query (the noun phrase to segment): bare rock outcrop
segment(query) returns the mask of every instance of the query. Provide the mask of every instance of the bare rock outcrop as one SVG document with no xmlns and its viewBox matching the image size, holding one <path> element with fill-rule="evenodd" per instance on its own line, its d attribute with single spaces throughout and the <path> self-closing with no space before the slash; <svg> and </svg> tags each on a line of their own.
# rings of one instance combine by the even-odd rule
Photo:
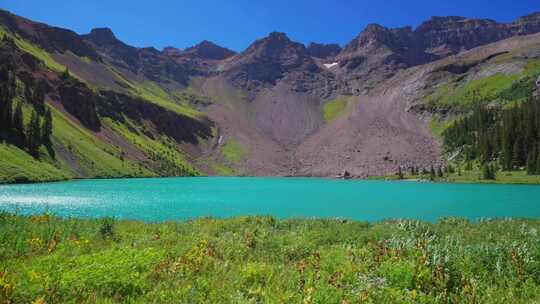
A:
<svg viewBox="0 0 540 304">
<path fill-rule="evenodd" d="M 329 58 L 334 57 L 340 53 L 342 49 L 338 44 L 323 44 L 311 42 L 307 47 L 307 53 L 311 56 L 316 58 L 325 59 Z"/>
</svg>

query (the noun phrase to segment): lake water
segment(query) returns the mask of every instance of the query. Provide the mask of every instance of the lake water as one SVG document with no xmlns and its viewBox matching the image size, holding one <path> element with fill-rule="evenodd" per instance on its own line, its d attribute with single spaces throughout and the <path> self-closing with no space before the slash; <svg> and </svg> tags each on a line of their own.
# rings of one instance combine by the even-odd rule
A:
<svg viewBox="0 0 540 304">
<path fill-rule="evenodd" d="M 23 214 L 41 213 L 46 210 L 57 215 L 71 217 L 101 217 L 105 216 L 150 221 L 179 220 L 207 216 L 223 218 L 250 215 L 270 215 L 280 218 L 313 217 L 322 218 L 337 217 L 372 221 L 390 218 L 407 218 L 434 221 L 441 217 L 456 216 L 472 219 L 502 217 L 540 218 L 540 186 L 502 185 L 452 184 L 318 179 L 314 178 L 235 178 L 210 177 L 204 178 L 113 179 L 109 180 L 85 180 L 43 184 L 15 185 L 0 185 L 0 209 Z"/>
</svg>

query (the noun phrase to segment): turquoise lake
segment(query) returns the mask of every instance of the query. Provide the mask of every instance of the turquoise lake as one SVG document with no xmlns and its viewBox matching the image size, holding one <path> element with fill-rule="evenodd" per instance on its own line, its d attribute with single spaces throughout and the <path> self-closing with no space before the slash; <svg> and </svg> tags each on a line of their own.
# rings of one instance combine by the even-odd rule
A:
<svg viewBox="0 0 540 304">
<path fill-rule="evenodd" d="M 0 185 L 0 210 L 28 214 L 42 213 L 46 210 L 56 215 L 68 217 L 111 217 L 150 221 L 180 220 L 208 216 L 221 218 L 251 215 L 270 215 L 280 218 L 314 217 L 321 218 L 342 218 L 373 221 L 391 218 L 405 218 L 434 221 L 442 217 L 455 216 L 473 219 L 509 217 L 540 218 L 540 186 L 459 184 L 342 180 L 306 178 L 240 178 L 206 177 L 198 178 L 115 179 L 105 180 L 84 180 L 42 184 L 14 185 Z"/>
</svg>

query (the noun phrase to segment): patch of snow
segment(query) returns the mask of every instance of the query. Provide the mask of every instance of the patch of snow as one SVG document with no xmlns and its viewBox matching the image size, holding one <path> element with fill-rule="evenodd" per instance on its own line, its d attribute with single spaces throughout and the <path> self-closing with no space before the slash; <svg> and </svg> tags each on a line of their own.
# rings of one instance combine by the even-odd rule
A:
<svg viewBox="0 0 540 304">
<path fill-rule="evenodd" d="M 336 62 L 328 64 L 322 64 L 328 69 L 329 69 L 339 64 L 337 63 L 339 62 Z"/>
</svg>

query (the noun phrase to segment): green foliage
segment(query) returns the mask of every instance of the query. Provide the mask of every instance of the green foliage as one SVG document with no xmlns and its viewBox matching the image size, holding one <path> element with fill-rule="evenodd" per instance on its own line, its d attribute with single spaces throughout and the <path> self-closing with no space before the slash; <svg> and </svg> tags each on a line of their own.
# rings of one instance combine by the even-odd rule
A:
<svg viewBox="0 0 540 304">
<path fill-rule="evenodd" d="M 60 169 L 47 162 L 37 160 L 24 151 L 14 145 L 4 144 L 0 144 L 0 159 L 2 160 L 0 163 L 0 183 L 43 181 L 54 181 L 67 179 L 73 177 L 72 173 L 66 170 Z"/>
<path fill-rule="evenodd" d="M 0 25 L 0 33 L 13 39 L 19 48 L 39 59 L 50 69 L 57 72 L 61 72 L 65 70 L 65 66 L 58 63 L 49 53 L 44 50 L 25 40 L 13 34 L 8 32 Z"/>
<path fill-rule="evenodd" d="M 519 77 L 515 75 L 509 76 L 502 73 L 491 76 L 470 81 L 463 84 L 448 83 L 439 87 L 425 99 L 427 105 L 434 108 L 441 107 L 450 107 L 460 111 L 468 109 L 478 103 L 492 101 L 498 99 L 502 93 L 507 94 L 514 84 L 514 82 L 519 81 Z"/>
<path fill-rule="evenodd" d="M 247 155 L 249 152 L 246 148 L 239 143 L 235 138 L 231 137 L 227 139 L 225 140 L 225 144 L 224 144 L 221 149 L 223 156 L 229 161 L 234 163 L 238 163 L 244 159 Z"/>
<path fill-rule="evenodd" d="M 41 144 L 41 132 L 40 128 L 41 124 L 39 115 L 34 111 L 32 111 L 30 123 L 27 127 L 27 144 L 29 152 L 34 158 L 39 158 L 39 148 Z"/>
<path fill-rule="evenodd" d="M 340 97 L 336 99 L 331 101 L 326 102 L 323 107 L 323 113 L 325 122 L 329 122 L 337 118 L 343 114 L 344 114 L 348 103 L 348 101 L 347 97 Z"/>
<path fill-rule="evenodd" d="M 486 180 L 495 180 L 496 178 L 496 172 L 495 168 L 492 164 L 488 163 L 484 163 L 482 167 L 482 178 Z"/>
<path fill-rule="evenodd" d="M 508 171 L 528 166 L 532 175 L 538 173 L 531 163 L 538 157 L 538 147 L 540 147 L 540 100 L 530 99 L 515 106 L 502 109 L 477 106 L 471 114 L 456 121 L 448 129 L 443 132 L 445 148 L 449 151 L 454 151 L 458 149 L 463 149 L 464 159 L 468 161 L 479 159 L 482 163 L 498 160 L 504 169 Z"/>
<path fill-rule="evenodd" d="M 145 176 L 153 175 L 147 170 L 129 160 L 121 160 L 121 149 L 98 139 L 91 132 L 68 119 L 63 113 L 52 107 L 50 108 L 54 122 L 53 127 L 53 143 L 56 147 L 60 146 L 64 149 L 66 149 L 77 158 L 77 164 L 86 176 L 95 177 Z"/>
<path fill-rule="evenodd" d="M 102 220 L 101 225 L 99 229 L 99 233 L 102 239 L 109 239 L 114 237 L 115 235 L 115 222 L 114 218 L 105 218 L 103 219 Z"/>
<path fill-rule="evenodd" d="M 104 118 L 103 121 L 116 132 L 121 135 L 138 148 L 146 153 L 153 163 L 150 167 L 150 169 L 160 175 L 175 176 L 196 176 L 201 174 L 192 166 L 175 142 L 175 141 L 164 136 L 157 138 L 148 136 L 149 133 L 144 126 L 139 126 L 126 118 L 123 124 L 114 121 L 108 118 Z"/>
<path fill-rule="evenodd" d="M 182 303 L 488 303 L 532 303 L 540 297 L 540 220 L 484 220 L 476 222 L 455 218 L 442 219 L 435 223 L 401 220 L 372 223 L 328 219 L 314 220 L 276 220 L 271 217 L 251 217 L 222 220 L 208 218 L 189 221 L 154 224 L 118 220 L 114 225 L 114 238 L 102 237 L 103 220 L 58 219 L 48 214 L 25 217 L 0 212 L 0 302 L 25 303 L 40 300 L 49 303 L 79 302 Z"/>
<path fill-rule="evenodd" d="M 131 88 L 132 95 L 138 96 L 146 100 L 162 107 L 183 115 L 196 119 L 200 119 L 203 115 L 202 113 L 194 109 L 190 106 L 176 101 L 174 96 L 164 91 L 161 87 L 154 83 L 148 81 L 140 83 L 131 82 L 124 79 L 128 84 Z"/>
</svg>

